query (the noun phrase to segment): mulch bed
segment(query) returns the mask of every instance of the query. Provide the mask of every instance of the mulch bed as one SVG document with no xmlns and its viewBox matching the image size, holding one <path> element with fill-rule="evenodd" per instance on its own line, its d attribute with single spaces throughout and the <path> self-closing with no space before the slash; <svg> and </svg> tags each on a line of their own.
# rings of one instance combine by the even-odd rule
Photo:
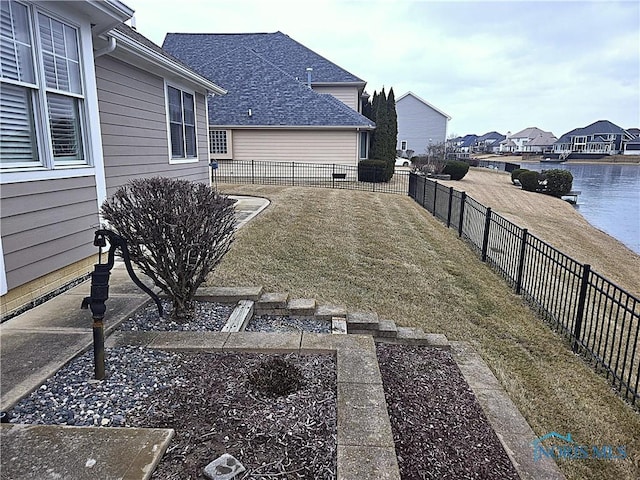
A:
<svg viewBox="0 0 640 480">
<path fill-rule="evenodd" d="M 335 359 L 329 355 L 311 355 L 307 356 L 220 353 L 203 354 L 183 353 L 177 361 L 175 375 L 179 379 L 174 387 L 149 396 L 136 418 L 127 418 L 130 426 L 173 428 L 176 433 L 152 478 L 161 479 L 202 479 L 203 467 L 224 453 L 229 453 L 238 459 L 247 469 L 238 479 L 334 479 L 336 467 L 336 392 Z M 274 397 L 249 383 L 249 377 L 258 370 L 263 360 L 280 357 L 295 365 L 302 374 L 302 387 L 297 391 L 284 396 Z"/>
<path fill-rule="evenodd" d="M 425 479 L 519 479 L 518 475 L 477 401 L 449 352 L 437 349 L 420 347 L 378 344 L 377 352 L 402 480 Z"/>
</svg>

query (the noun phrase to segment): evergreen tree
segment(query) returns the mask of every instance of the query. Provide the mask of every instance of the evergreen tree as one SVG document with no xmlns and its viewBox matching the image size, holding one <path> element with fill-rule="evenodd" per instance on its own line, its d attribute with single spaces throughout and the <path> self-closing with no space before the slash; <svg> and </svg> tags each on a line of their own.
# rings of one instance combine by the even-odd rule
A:
<svg viewBox="0 0 640 480">
<path fill-rule="evenodd" d="M 373 117 L 373 113 L 372 104 L 371 102 L 368 98 L 367 100 L 362 106 L 362 114 L 367 118 L 375 122 L 375 120 Z"/>
<path fill-rule="evenodd" d="M 387 97 L 384 87 L 378 94 L 375 90 L 370 102 L 363 104 L 363 115 L 376 123 L 376 129 L 370 134 L 370 140 L 369 158 L 372 159 L 382 160 L 386 162 L 386 170 L 388 178 L 392 177 L 395 167 L 395 162 L 397 142 L 397 116 L 395 102 L 395 95 L 392 87 Z"/>
<path fill-rule="evenodd" d="M 391 177 L 395 169 L 395 162 L 397 142 L 398 127 L 397 126 L 397 115 L 393 88 L 391 88 L 388 95 L 386 104 L 387 116 L 387 158 L 389 173 L 389 177 Z"/>
<path fill-rule="evenodd" d="M 379 102 L 379 97 L 378 92 L 374 91 L 369 108 L 371 116 L 370 118 L 376 125 L 376 130 L 371 131 L 370 140 L 369 159 L 378 159 L 377 145 L 376 140 L 378 129 L 377 110 Z"/>
<path fill-rule="evenodd" d="M 378 95 L 374 99 L 373 109 L 375 118 L 376 128 L 372 144 L 375 154 L 372 158 L 381 160 L 388 161 L 388 154 L 389 120 L 387 112 L 387 99 L 384 87 Z"/>
</svg>

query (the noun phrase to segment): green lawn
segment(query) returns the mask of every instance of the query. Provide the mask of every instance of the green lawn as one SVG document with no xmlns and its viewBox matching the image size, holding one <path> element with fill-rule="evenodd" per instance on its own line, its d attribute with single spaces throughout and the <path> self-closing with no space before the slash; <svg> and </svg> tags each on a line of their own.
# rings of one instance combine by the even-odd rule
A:
<svg viewBox="0 0 640 480">
<path fill-rule="evenodd" d="M 452 340 L 467 340 L 477 349 L 538 435 L 554 431 L 564 434 L 568 432 L 582 445 L 625 445 L 629 458 L 624 461 L 577 460 L 560 462 L 561 470 L 571 479 L 640 479 L 640 416 L 612 391 L 607 381 L 567 348 L 567 343 L 539 320 L 499 276 L 482 263 L 466 244 L 458 239 L 455 231 L 445 227 L 408 197 L 351 191 L 290 187 L 221 185 L 222 192 L 263 196 L 271 199 L 272 205 L 239 232 L 231 250 L 209 280 L 210 285 L 231 286 L 262 285 L 268 291 L 288 292 L 294 297 L 315 298 L 320 302 L 345 306 L 352 310 L 370 310 L 401 325 L 419 327 L 427 332 L 442 333 Z"/>
</svg>

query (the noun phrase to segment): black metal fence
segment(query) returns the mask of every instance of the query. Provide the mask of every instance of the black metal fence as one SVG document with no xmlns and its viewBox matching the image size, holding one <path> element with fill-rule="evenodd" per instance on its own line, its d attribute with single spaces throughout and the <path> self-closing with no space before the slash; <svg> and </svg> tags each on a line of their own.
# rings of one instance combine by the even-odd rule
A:
<svg viewBox="0 0 640 480">
<path fill-rule="evenodd" d="M 510 173 L 516 169 L 520 168 L 520 165 L 515 163 L 498 161 L 490 160 L 478 160 L 478 166 L 481 167 L 494 169 Z"/>
<path fill-rule="evenodd" d="M 409 170 L 397 170 L 389 182 L 367 182 L 358 180 L 359 176 L 358 167 L 353 165 L 329 164 L 317 164 L 294 162 L 235 161 L 217 161 L 217 167 L 213 171 L 213 181 L 221 183 L 250 184 L 315 187 L 356 190 L 407 195 L 409 180 Z M 379 173 L 378 168 L 359 172 L 364 173 L 363 178 L 375 178 Z"/>
<path fill-rule="evenodd" d="M 419 175 L 411 174 L 409 181 L 409 195 L 436 217 L 458 232 L 484 260 L 503 276 L 506 280 L 532 307 L 537 313 L 556 329 L 569 337 L 574 351 L 582 354 L 594 364 L 597 370 L 603 371 L 623 397 L 633 405 L 640 400 L 639 384 L 640 380 L 640 300 L 593 271 L 588 264 L 581 264 L 530 233 L 497 214 L 465 194 Z"/>
</svg>

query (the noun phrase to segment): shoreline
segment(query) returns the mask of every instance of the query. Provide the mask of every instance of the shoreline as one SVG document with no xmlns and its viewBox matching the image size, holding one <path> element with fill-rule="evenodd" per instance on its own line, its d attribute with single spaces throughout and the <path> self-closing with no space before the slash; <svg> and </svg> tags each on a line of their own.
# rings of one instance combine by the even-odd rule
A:
<svg viewBox="0 0 640 480">
<path fill-rule="evenodd" d="M 636 156 L 632 159 L 620 159 L 624 156 L 613 156 L 614 158 L 607 159 L 605 158 L 596 160 L 580 159 L 570 159 L 563 162 L 543 162 L 539 159 L 531 158 L 524 158 L 521 156 L 511 156 L 489 155 L 487 156 L 471 157 L 480 160 L 515 163 L 548 163 L 552 165 L 572 164 L 576 165 L 583 164 L 596 164 L 609 165 L 613 164 L 620 165 L 636 165 L 640 166 L 640 155 Z"/>
<path fill-rule="evenodd" d="M 580 263 L 590 264 L 595 271 L 635 296 L 640 296 L 640 256 L 619 240 L 591 224 L 566 201 L 543 194 L 524 191 L 512 185 L 509 174 L 505 172 L 490 170 L 477 167 L 470 169 L 468 174 L 461 181 L 441 181 L 437 182 L 465 192 L 476 200 L 520 227 L 527 229 L 533 234 Z"/>
</svg>

